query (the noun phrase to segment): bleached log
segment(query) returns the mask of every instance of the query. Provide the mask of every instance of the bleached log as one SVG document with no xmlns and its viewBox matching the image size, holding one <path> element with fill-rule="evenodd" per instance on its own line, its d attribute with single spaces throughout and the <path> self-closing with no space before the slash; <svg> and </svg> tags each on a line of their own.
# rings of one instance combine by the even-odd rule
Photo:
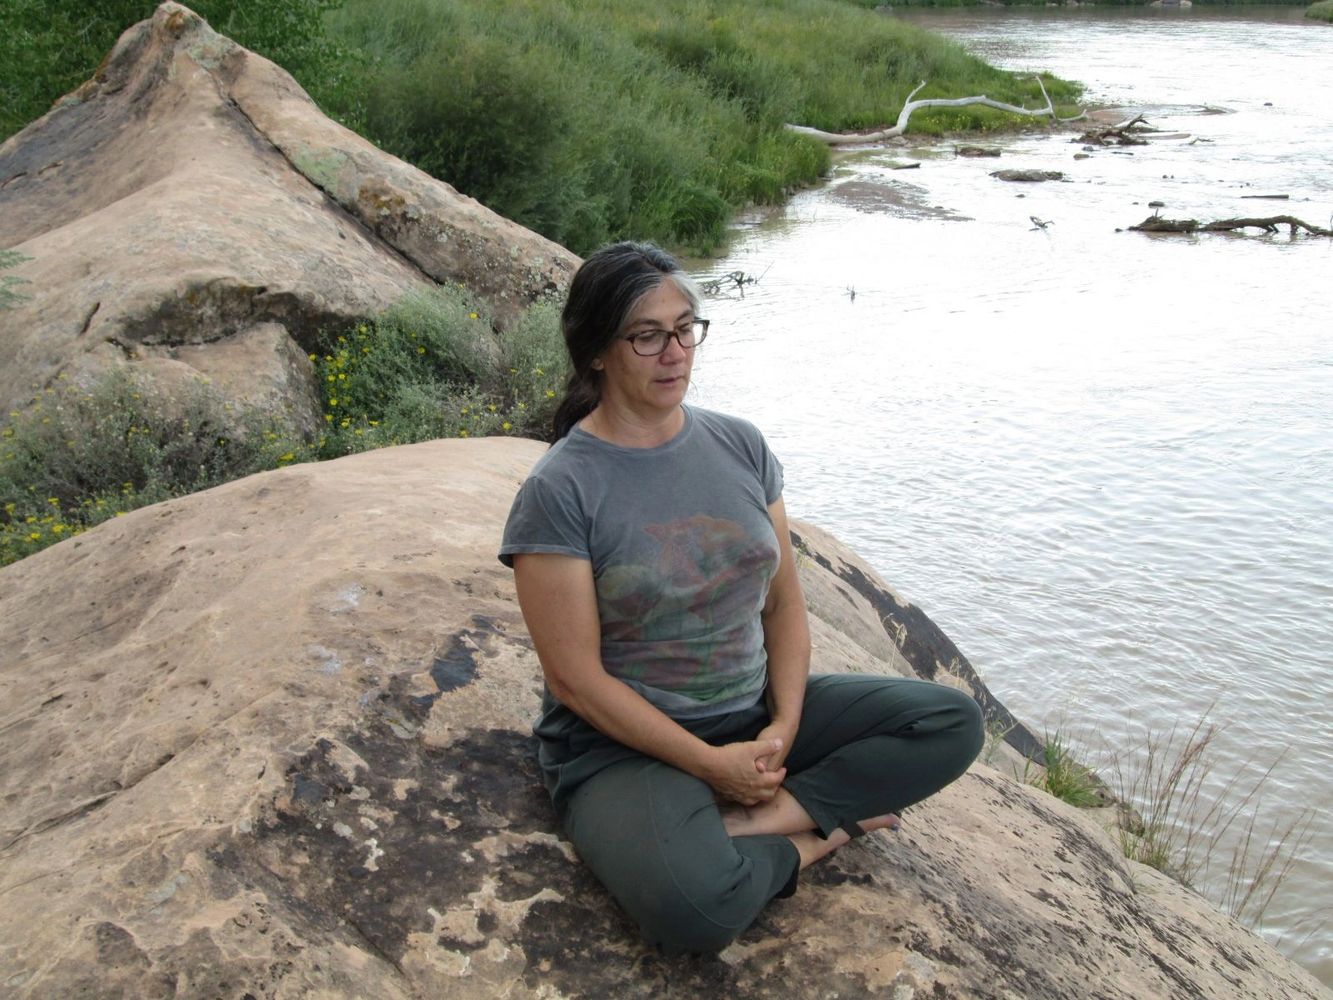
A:
<svg viewBox="0 0 1333 1000">
<path fill-rule="evenodd" d="M 981 105 L 1014 114 L 1031 117 L 1049 117 L 1056 121 L 1067 122 L 1080 120 L 1086 116 L 1084 111 L 1068 119 L 1056 116 L 1052 101 L 1039 75 L 1036 79 L 1046 101 L 1045 108 L 1030 109 L 994 100 L 983 95 L 955 98 L 912 99 L 927 84 L 924 80 L 909 94 L 894 126 L 876 131 L 838 133 L 825 131 L 806 126 L 788 123 L 785 128 L 800 135 L 806 135 L 833 146 L 882 141 L 904 135 L 912 113 L 923 108 Z"/>
<path fill-rule="evenodd" d="M 1185 233 L 1234 231 L 1247 228 L 1257 228 L 1269 233 L 1278 233 L 1278 226 L 1287 225 L 1291 235 L 1295 235 L 1298 229 L 1318 236 L 1333 237 L 1333 229 L 1325 229 L 1312 225 L 1292 216 L 1283 215 L 1260 218 L 1242 218 L 1221 220 L 1203 224 L 1195 220 L 1173 220 L 1154 216 L 1135 226 L 1129 226 L 1130 231 L 1158 233 Z"/>
</svg>

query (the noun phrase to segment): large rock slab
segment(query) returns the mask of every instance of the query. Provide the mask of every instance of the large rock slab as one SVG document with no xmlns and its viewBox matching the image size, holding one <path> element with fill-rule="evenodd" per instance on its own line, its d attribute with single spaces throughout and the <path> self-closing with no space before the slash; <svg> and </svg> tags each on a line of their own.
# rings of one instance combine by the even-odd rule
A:
<svg viewBox="0 0 1333 1000">
<path fill-rule="evenodd" d="M 717 958 L 669 959 L 650 951 L 561 839 L 535 770 L 530 732 L 541 676 L 515 604 L 511 576 L 493 557 L 510 496 L 543 446 L 511 438 L 433 442 L 270 472 L 122 516 L 0 571 L 0 987 L 7 997 L 652 997 L 1303 998 L 1327 996 L 1310 976 L 1173 882 L 1120 858 L 1099 828 L 1075 811 L 981 763 L 938 797 L 908 813 L 900 835 L 871 834 L 806 873 L 796 897 L 771 904 L 757 924 Z M 832 537 L 797 523 L 801 573 L 815 619 L 816 669 L 919 673 L 976 686 L 945 637 Z"/>
<path fill-rule="evenodd" d="M 94 78 L 0 148 L 0 246 L 15 248 L 32 260 L 9 272 L 28 281 L 20 307 L 0 312 L 0 407 L 17 407 L 63 372 L 82 378 L 129 363 L 168 383 L 204 377 L 228 397 L 285 415 L 309 431 L 319 418 L 308 353 L 320 328 L 338 328 L 376 314 L 409 292 L 456 280 L 489 302 L 501 323 L 534 299 L 564 287 L 578 262 L 575 256 L 377 148 L 324 116 L 286 71 L 219 35 L 187 7 L 165 2 L 152 17 L 125 32 Z"/>
</svg>

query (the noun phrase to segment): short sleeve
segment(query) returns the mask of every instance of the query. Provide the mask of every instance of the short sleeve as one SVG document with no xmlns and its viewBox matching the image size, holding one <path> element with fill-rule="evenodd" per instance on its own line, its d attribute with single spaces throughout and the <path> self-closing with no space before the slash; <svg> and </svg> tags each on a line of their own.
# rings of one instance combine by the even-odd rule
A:
<svg viewBox="0 0 1333 1000">
<path fill-rule="evenodd" d="M 760 461 L 759 472 L 763 486 L 766 504 L 771 505 L 782 496 L 784 485 L 784 471 L 781 463 L 770 449 L 765 439 L 760 434 Z"/>
<path fill-rule="evenodd" d="M 525 553 L 541 553 L 562 554 L 590 559 L 587 522 L 576 497 L 558 490 L 540 477 L 530 476 L 521 486 L 513 502 L 503 534 L 499 560 L 512 569 L 514 555 Z"/>
</svg>

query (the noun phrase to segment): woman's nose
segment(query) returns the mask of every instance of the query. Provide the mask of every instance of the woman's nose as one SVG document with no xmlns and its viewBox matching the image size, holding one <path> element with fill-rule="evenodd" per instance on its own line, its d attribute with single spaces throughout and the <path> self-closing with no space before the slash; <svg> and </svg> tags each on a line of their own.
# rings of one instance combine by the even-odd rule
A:
<svg viewBox="0 0 1333 1000">
<path fill-rule="evenodd" d="M 689 349 L 683 347 L 680 342 L 679 335 L 673 332 L 667 339 L 666 347 L 658 358 L 664 363 L 674 363 L 688 355 Z"/>
</svg>

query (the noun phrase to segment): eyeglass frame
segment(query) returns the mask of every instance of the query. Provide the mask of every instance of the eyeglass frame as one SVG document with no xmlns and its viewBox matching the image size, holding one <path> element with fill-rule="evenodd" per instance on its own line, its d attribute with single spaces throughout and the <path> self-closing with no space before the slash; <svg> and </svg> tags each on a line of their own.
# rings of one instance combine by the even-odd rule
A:
<svg viewBox="0 0 1333 1000">
<path fill-rule="evenodd" d="M 682 332 L 680 328 L 670 330 L 658 329 L 638 332 L 633 334 L 624 335 L 619 338 L 628 342 L 633 352 L 639 357 L 656 357 L 664 353 L 673 337 L 683 350 L 691 350 L 703 343 L 706 338 L 710 325 L 710 320 L 696 317 L 689 324 L 690 330 L 696 334 L 691 344 L 687 346 L 681 340 Z M 638 338 L 658 335 L 665 334 L 661 348 L 651 353 L 645 353 L 639 349 L 636 342 Z"/>
</svg>

